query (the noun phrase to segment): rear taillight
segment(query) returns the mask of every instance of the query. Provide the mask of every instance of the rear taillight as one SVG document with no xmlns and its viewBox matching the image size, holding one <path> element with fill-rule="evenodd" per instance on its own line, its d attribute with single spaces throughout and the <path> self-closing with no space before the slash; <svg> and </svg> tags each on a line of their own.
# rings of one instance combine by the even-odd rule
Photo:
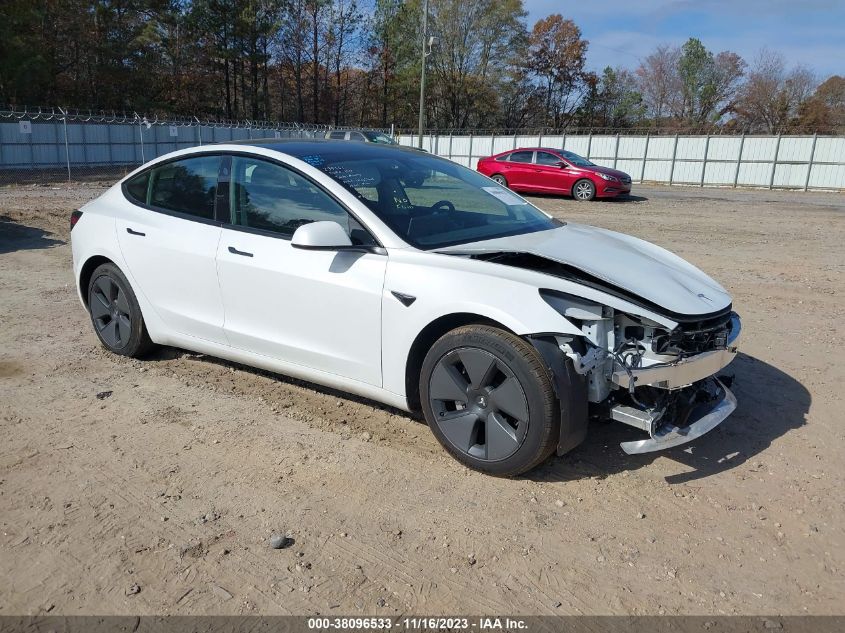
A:
<svg viewBox="0 0 845 633">
<path fill-rule="evenodd" d="M 72 212 L 70 219 L 70 229 L 72 230 L 78 222 L 83 214 L 80 210 L 76 210 Z"/>
</svg>

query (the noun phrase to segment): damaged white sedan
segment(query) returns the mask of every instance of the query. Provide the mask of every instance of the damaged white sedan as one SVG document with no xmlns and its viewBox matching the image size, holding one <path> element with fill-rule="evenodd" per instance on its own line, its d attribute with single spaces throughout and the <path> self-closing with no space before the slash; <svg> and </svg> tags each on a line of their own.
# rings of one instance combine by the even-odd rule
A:
<svg viewBox="0 0 845 633">
<path fill-rule="evenodd" d="M 71 216 L 74 269 L 82 302 L 103 345 L 115 353 L 142 357 L 156 344 L 177 346 L 303 379 L 411 411 L 421 411 L 438 440 L 459 462 L 495 475 L 516 475 L 535 467 L 553 453 L 564 454 L 585 440 L 590 418 L 608 418 L 642 430 L 642 439 L 621 444 L 628 454 L 655 451 L 693 440 L 722 422 L 737 404 L 718 374 L 734 357 L 741 324 L 724 289 L 700 270 L 662 248 L 622 234 L 554 219 L 494 181 L 445 159 L 411 149 L 327 141 L 272 141 L 208 146 L 175 152 L 146 164 Z"/>
</svg>

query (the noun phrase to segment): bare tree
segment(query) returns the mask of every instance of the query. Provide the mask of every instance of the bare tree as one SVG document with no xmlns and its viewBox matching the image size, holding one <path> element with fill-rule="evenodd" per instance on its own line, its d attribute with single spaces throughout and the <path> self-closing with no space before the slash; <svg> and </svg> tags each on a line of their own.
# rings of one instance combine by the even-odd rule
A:
<svg viewBox="0 0 845 633">
<path fill-rule="evenodd" d="M 758 55 L 743 87 L 737 105 L 738 121 L 749 130 L 773 134 L 785 131 L 798 114 L 801 105 L 810 95 L 815 84 L 815 78 L 809 70 L 801 66 L 796 66 L 788 70 L 782 55 L 764 48 Z"/>
<path fill-rule="evenodd" d="M 524 26 L 521 21 L 525 14 L 520 0 L 439 0 L 431 4 L 430 29 L 440 38 L 435 52 L 429 59 L 433 76 L 428 98 L 432 104 L 431 120 L 433 124 L 445 127 L 460 127 L 475 126 L 494 117 L 498 107 L 498 89 L 503 81 L 500 72 L 504 74 L 512 63 L 514 50 L 524 43 Z"/>
<path fill-rule="evenodd" d="M 355 0 L 335 0 L 330 11 L 327 39 L 328 52 L 334 76 L 333 96 L 334 108 L 333 118 L 335 125 L 340 125 L 342 113 L 345 109 L 348 94 L 349 72 L 345 72 L 354 63 L 352 49 L 353 39 L 359 27 L 363 17 Z"/>
<path fill-rule="evenodd" d="M 303 87 L 307 42 L 307 18 L 305 10 L 305 0 L 286 0 L 284 4 L 279 22 L 281 26 L 276 37 L 277 60 L 280 85 L 279 93 L 283 103 L 287 92 L 287 79 L 290 74 L 294 84 L 296 111 L 295 118 L 297 122 L 304 122 L 304 92 Z"/>
<path fill-rule="evenodd" d="M 310 42 L 308 53 L 311 70 L 312 90 L 312 120 L 316 123 L 321 120 L 320 113 L 320 60 L 325 47 L 326 32 L 327 26 L 325 22 L 327 0 L 306 0 L 306 12 L 308 19 Z"/>
<path fill-rule="evenodd" d="M 680 48 L 661 45 L 650 55 L 643 60 L 636 72 L 639 84 L 639 89 L 649 113 L 659 127 L 662 120 L 670 114 L 677 106 L 676 102 L 680 91 L 679 87 L 680 81 L 677 70 L 680 56 Z"/>
</svg>

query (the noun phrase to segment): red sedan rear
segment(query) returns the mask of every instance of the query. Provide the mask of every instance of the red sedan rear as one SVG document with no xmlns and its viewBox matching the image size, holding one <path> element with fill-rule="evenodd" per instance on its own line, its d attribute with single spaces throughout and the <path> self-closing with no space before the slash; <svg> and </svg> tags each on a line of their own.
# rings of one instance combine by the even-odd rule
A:
<svg viewBox="0 0 845 633">
<path fill-rule="evenodd" d="M 519 148 L 479 160 L 477 168 L 479 172 L 516 191 L 571 194 L 576 200 L 588 201 L 598 197 L 608 198 L 629 194 L 631 189 L 631 176 L 621 171 L 596 165 L 588 160 L 571 152 L 548 148 Z"/>
</svg>

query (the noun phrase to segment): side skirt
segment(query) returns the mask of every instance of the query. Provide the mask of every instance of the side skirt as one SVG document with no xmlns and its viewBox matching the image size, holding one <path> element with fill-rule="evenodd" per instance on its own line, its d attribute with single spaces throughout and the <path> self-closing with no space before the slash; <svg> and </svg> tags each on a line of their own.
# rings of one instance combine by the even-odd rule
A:
<svg viewBox="0 0 845 633">
<path fill-rule="evenodd" d="M 299 364 L 282 361 L 275 358 L 258 354 L 185 335 L 171 335 L 167 339 L 166 344 L 238 363 L 314 383 L 329 388 L 349 393 L 373 400 L 406 411 L 410 411 L 406 397 L 386 390 L 381 387 L 312 368 Z"/>
</svg>

